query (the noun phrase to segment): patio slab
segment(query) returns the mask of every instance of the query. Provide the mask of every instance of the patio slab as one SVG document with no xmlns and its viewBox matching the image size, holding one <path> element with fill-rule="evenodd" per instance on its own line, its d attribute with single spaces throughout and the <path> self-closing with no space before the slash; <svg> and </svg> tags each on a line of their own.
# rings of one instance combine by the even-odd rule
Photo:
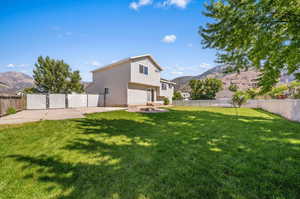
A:
<svg viewBox="0 0 300 199">
<path fill-rule="evenodd" d="M 88 107 L 84 108 L 64 109 L 60 109 L 38 110 L 25 110 L 12 115 L 7 116 L 3 117 L 0 118 L 0 125 L 9 124 L 19 124 L 44 120 L 61 120 L 79 118 L 84 118 L 86 113 L 87 114 L 103 112 L 107 112 L 119 110 L 126 110 L 126 108 L 114 107 Z"/>
</svg>

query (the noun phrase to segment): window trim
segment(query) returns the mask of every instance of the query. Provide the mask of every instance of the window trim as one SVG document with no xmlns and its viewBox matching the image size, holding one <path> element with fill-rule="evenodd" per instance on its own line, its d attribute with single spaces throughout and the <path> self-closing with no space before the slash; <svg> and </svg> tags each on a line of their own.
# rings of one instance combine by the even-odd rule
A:
<svg viewBox="0 0 300 199">
<path fill-rule="evenodd" d="M 149 67 L 142 64 L 139 64 L 139 73 L 141 74 L 148 75 L 149 73 Z"/>
<path fill-rule="evenodd" d="M 162 82 L 161 85 L 161 90 L 167 90 L 168 85 L 167 84 L 167 83 Z"/>
</svg>

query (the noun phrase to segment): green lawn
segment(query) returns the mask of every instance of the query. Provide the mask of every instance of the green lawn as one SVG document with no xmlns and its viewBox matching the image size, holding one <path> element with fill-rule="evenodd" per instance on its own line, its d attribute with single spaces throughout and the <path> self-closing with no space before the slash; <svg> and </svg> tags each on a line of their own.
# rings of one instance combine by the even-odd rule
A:
<svg viewBox="0 0 300 199">
<path fill-rule="evenodd" d="M 239 120 L 235 115 L 235 109 L 223 108 L 209 108 L 177 107 L 166 113 L 150 114 L 129 113 L 125 111 L 120 111 L 90 115 L 84 119 L 57 121 L 45 121 L 29 124 L 7 127 L 0 127 L 0 199 L 18 198 L 35 199 L 87 199 L 100 199 L 104 198 L 123 199 L 153 199 L 168 198 L 172 199 L 219 198 L 295 199 L 300 197 L 300 124 L 288 121 L 280 117 L 259 110 L 245 109 L 239 109 Z"/>
</svg>

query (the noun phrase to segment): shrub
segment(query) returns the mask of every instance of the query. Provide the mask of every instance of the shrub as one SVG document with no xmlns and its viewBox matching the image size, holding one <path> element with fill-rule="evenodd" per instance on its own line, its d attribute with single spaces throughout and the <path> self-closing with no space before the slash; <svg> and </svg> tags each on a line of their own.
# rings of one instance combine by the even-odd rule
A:
<svg viewBox="0 0 300 199">
<path fill-rule="evenodd" d="M 176 91 L 175 91 L 173 96 L 173 100 L 182 100 L 183 98 L 180 92 Z"/>
<path fill-rule="evenodd" d="M 201 100 L 205 99 L 206 100 L 215 99 L 217 93 L 222 90 L 222 88 L 223 84 L 221 80 L 213 78 L 206 78 L 208 79 L 198 80 L 191 80 L 189 83 L 189 85 L 191 89 L 191 98 L 194 100 Z"/>
<path fill-rule="evenodd" d="M 11 107 L 9 107 L 6 112 L 8 115 L 15 114 L 17 112 L 15 108 Z"/>
<path fill-rule="evenodd" d="M 169 105 L 170 104 L 170 100 L 167 98 L 165 98 L 163 99 L 164 105 Z"/>
<path fill-rule="evenodd" d="M 294 99 L 300 99 L 300 88 L 297 88 L 294 93 L 293 96 Z"/>
<path fill-rule="evenodd" d="M 254 99 L 258 94 L 258 92 L 256 90 L 252 89 L 248 89 L 246 92 L 248 95 L 250 99 Z"/>
<path fill-rule="evenodd" d="M 232 100 L 232 104 L 233 102 L 234 107 L 239 107 L 239 108 L 244 104 L 246 104 L 249 98 L 249 95 L 246 93 L 248 92 L 238 91 L 233 95 Z"/>
<path fill-rule="evenodd" d="M 233 92 L 236 92 L 238 90 L 238 86 L 234 84 L 231 84 L 228 89 Z"/>
<path fill-rule="evenodd" d="M 285 94 L 286 96 L 286 91 L 287 93 L 289 89 L 287 85 L 282 85 L 278 86 L 274 88 L 268 93 L 273 99 L 284 98 Z"/>
</svg>

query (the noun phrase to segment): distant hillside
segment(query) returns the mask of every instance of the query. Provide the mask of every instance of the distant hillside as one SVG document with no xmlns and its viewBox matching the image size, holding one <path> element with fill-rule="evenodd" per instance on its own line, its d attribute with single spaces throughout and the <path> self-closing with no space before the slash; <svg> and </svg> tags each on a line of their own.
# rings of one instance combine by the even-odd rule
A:
<svg viewBox="0 0 300 199">
<path fill-rule="evenodd" d="M 250 70 L 238 73 L 234 73 L 226 74 L 224 72 L 225 66 L 217 66 L 199 75 L 187 78 L 185 77 L 179 77 L 173 80 L 171 80 L 177 83 L 175 90 L 186 91 L 190 91 L 189 85 L 188 85 L 190 80 L 194 79 L 198 80 L 200 79 L 211 78 L 215 78 L 220 79 L 223 83 L 223 91 L 217 94 L 218 98 L 227 98 L 232 96 L 232 92 L 229 91 L 228 88 L 231 84 L 234 84 L 238 86 L 240 90 L 245 90 L 249 88 L 257 87 L 257 83 L 256 79 L 258 78 L 259 74 L 255 69 L 250 69 Z"/>
<path fill-rule="evenodd" d="M 183 77 L 179 77 L 172 80 L 172 82 L 176 83 L 175 88 L 175 90 L 180 90 L 182 85 L 184 85 L 188 82 L 194 77 L 192 76 L 181 76 Z"/>
<path fill-rule="evenodd" d="M 201 74 L 196 76 L 184 76 L 173 79 L 172 81 L 176 83 L 175 90 L 178 90 L 185 91 L 189 90 L 188 85 L 189 81 L 193 79 L 204 79 L 209 77 L 216 78 L 221 78 L 226 75 L 223 72 L 225 68 L 224 66 L 218 66 L 213 68 L 212 68 Z"/>
<path fill-rule="evenodd" d="M 20 72 L 3 72 L 5 73 L 0 73 L 0 93 L 11 93 L 13 94 L 20 90 L 24 90 L 22 89 L 27 88 L 33 87 L 34 83 L 32 77 L 30 77 L 30 76 Z"/>
<path fill-rule="evenodd" d="M 223 66 L 217 66 L 199 75 L 195 76 L 186 76 L 175 78 L 173 81 L 177 84 L 175 88 L 175 90 L 185 91 L 189 91 L 190 90 L 189 85 L 188 86 L 190 80 L 195 79 L 216 78 L 222 80 L 223 84 L 223 91 L 219 93 L 218 97 L 220 98 L 227 97 L 231 97 L 232 93 L 228 90 L 228 87 L 232 84 L 234 84 L 238 86 L 240 90 L 245 90 L 249 88 L 257 87 L 257 77 L 258 79 L 260 73 L 255 69 L 250 69 L 247 71 L 240 72 L 239 74 L 237 73 L 224 74 L 224 70 L 227 67 Z M 279 83 L 287 83 L 292 81 L 296 78 L 292 75 L 282 74 L 281 78 Z"/>
<path fill-rule="evenodd" d="M 26 88 L 30 88 L 34 86 L 34 81 L 32 77 L 23 73 L 19 72 L 3 72 L 5 73 L 0 73 L 0 95 L 1 93 L 12 94 L 17 94 L 15 93 Z M 90 83 L 91 82 L 82 82 L 82 83 L 85 89 Z"/>
</svg>

